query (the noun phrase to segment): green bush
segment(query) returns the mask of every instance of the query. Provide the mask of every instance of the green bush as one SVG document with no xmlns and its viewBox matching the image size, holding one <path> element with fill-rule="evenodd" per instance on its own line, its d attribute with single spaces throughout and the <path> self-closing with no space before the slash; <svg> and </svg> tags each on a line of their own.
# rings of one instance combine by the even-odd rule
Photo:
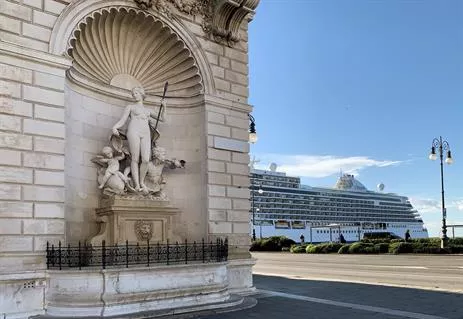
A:
<svg viewBox="0 0 463 319">
<path fill-rule="evenodd" d="M 462 254 L 463 252 L 463 245 L 449 244 L 449 245 L 448 249 L 450 253 L 457 254 Z"/>
<path fill-rule="evenodd" d="M 394 242 L 396 243 L 391 243 L 389 246 L 389 253 L 397 254 L 402 253 L 413 253 L 413 244 L 408 242 Z"/>
<path fill-rule="evenodd" d="M 315 245 L 311 244 L 306 247 L 306 252 L 312 254 L 316 254 L 321 253 L 322 249 L 322 246 L 320 245 Z"/>
<path fill-rule="evenodd" d="M 306 245 L 292 245 L 290 249 L 290 252 L 293 253 L 306 253 Z"/>
<path fill-rule="evenodd" d="M 345 245 L 341 245 L 343 246 L 339 248 L 338 253 L 339 254 L 347 254 L 349 253 L 349 249 L 351 245 L 352 244 L 343 244 Z"/>
<path fill-rule="evenodd" d="M 358 254 L 367 253 L 365 254 L 375 253 L 375 251 L 374 244 L 370 243 L 357 242 L 352 244 L 351 244 L 348 251 L 349 254 Z"/>
<path fill-rule="evenodd" d="M 267 238 L 259 239 L 253 242 L 251 246 L 250 251 L 281 251 L 283 247 L 288 247 L 288 248 L 295 244 L 295 241 L 292 240 L 284 236 L 274 236 Z"/>
<path fill-rule="evenodd" d="M 375 253 L 388 253 L 389 249 L 389 243 L 385 242 L 381 243 L 374 244 L 374 249 Z"/>
<path fill-rule="evenodd" d="M 389 242 L 392 243 L 396 243 L 405 242 L 405 240 L 403 239 L 393 239 Z"/>
<path fill-rule="evenodd" d="M 463 247 L 463 237 L 459 237 L 457 238 L 449 238 L 449 246 L 458 246 L 462 245 Z"/>
</svg>

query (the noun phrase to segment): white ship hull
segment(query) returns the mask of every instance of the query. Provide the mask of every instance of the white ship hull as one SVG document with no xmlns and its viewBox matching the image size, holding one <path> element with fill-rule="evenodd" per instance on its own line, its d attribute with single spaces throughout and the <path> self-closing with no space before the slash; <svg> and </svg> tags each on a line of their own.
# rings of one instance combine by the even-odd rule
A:
<svg viewBox="0 0 463 319">
<path fill-rule="evenodd" d="M 382 233 L 387 232 L 403 238 L 407 229 L 410 230 L 411 238 L 428 238 L 428 234 L 427 230 L 422 228 L 421 225 L 415 223 L 411 224 L 401 224 L 391 225 L 383 229 L 370 229 L 359 226 L 346 226 L 334 227 L 322 226 L 312 227 L 308 225 L 304 228 L 300 229 L 288 228 L 277 228 L 273 225 L 256 225 L 254 226 L 256 238 L 267 238 L 273 236 L 285 236 L 299 243 L 301 235 L 303 235 L 306 243 L 339 242 L 339 233 L 341 233 L 347 242 L 353 242 L 361 240 L 365 233 Z M 251 225 L 251 235 L 252 233 L 252 223 Z"/>
</svg>

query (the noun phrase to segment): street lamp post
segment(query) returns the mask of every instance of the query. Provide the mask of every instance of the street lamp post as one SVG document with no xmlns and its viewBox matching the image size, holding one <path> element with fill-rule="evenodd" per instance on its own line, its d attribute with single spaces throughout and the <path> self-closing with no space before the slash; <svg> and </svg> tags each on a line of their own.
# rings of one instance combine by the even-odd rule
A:
<svg viewBox="0 0 463 319">
<path fill-rule="evenodd" d="M 254 203 L 254 191 L 256 187 L 257 186 L 252 185 L 251 193 L 252 203 L 252 223 L 253 227 L 252 232 L 252 238 L 254 242 L 256 240 L 255 225 L 255 211 L 256 211 Z M 264 191 L 259 187 L 260 188 L 256 191 L 260 194 L 262 194 Z M 259 208 L 258 210 L 260 210 Z"/>
<path fill-rule="evenodd" d="M 441 135 L 439 138 L 433 138 L 431 152 L 429 156 L 429 160 L 437 160 L 436 148 L 439 152 L 440 166 L 441 188 L 442 217 L 442 229 L 441 244 L 441 248 L 446 248 L 448 241 L 447 232 L 446 217 L 446 213 L 444 193 L 443 163 L 443 155 L 445 151 L 447 151 L 446 156 L 445 162 L 449 165 L 453 163 L 453 159 L 451 155 L 450 147 L 448 142 L 442 139 Z"/>
</svg>

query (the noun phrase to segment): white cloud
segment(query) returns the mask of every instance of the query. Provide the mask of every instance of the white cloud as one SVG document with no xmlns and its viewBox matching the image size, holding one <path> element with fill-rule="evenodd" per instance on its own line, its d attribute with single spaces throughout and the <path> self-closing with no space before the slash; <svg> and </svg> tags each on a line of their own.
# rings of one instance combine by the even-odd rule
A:
<svg viewBox="0 0 463 319">
<path fill-rule="evenodd" d="M 257 157 L 262 161 L 258 164 L 256 164 L 256 168 L 267 169 L 270 162 L 274 162 L 278 164 L 278 171 L 286 172 L 289 175 L 294 175 L 304 177 L 317 178 L 321 178 L 336 174 L 341 170 L 344 172 L 356 175 L 362 170 L 369 167 L 386 167 L 400 164 L 403 161 L 376 160 L 365 156 L 347 157 L 325 156 L 295 155 L 264 154 Z"/>
<path fill-rule="evenodd" d="M 441 210 L 441 205 L 440 201 L 434 199 L 424 198 L 412 197 L 411 196 L 410 201 L 414 207 L 420 213 L 431 213 L 440 212 Z"/>
<path fill-rule="evenodd" d="M 456 200 L 452 202 L 452 206 L 456 207 L 457 210 L 462 211 L 463 211 L 463 200 Z"/>
</svg>

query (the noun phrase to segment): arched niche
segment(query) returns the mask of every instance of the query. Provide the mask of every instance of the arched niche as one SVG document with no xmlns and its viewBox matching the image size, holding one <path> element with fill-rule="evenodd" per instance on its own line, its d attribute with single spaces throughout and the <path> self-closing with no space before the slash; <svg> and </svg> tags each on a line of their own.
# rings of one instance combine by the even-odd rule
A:
<svg viewBox="0 0 463 319">
<path fill-rule="evenodd" d="M 65 178 L 66 196 L 65 200 L 66 236 L 69 242 L 86 239 L 96 234 L 95 211 L 99 204 L 100 192 L 97 188 L 95 164 L 90 159 L 95 156 L 107 145 L 112 126 L 118 121 L 128 101 L 133 101 L 129 90 L 135 86 L 142 86 L 147 94 L 147 106 L 157 109 L 165 81 L 169 82 L 166 122 L 158 124 L 161 135 L 159 145 L 167 149 L 170 156 L 188 161 L 186 170 L 168 176 L 166 192 L 174 206 L 179 208 L 183 213 L 177 225 L 185 237 L 199 239 L 206 233 L 206 224 L 199 221 L 204 220 L 204 205 L 201 199 L 205 197 L 206 189 L 202 186 L 205 147 L 204 143 L 204 96 L 210 88 L 208 84 L 210 73 L 203 56 L 186 29 L 180 28 L 180 22 L 167 21 L 153 13 L 134 8 L 129 2 L 118 1 L 127 5 L 115 5 L 113 1 L 98 2 L 88 1 L 86 7 L 82 1 L 76 1 L 64 12 L 55 28 L 50 50 L 64 55 L 72 59 L 72 67 L 68 70 L 65 97 L 66 150 L 65 155 Z"/>
<path fill-rule="evenodd" d="M 167 18 L 163 15 L 153 10 L 148 11 L 139 9 L 133 1 L 121 0 L 100 0 L 96 1 L 78 0 L 67 6 L 58 19 L 52 31 L 49 47 L 49 53 L 74 58 L 68 54 L 74 51 L 75 40 L 79 37 L 83 28 L 89 34 L 96 29 L 104 29 L 107 25 L 103 26 L 95 23 L 95 20 L 108 22 L 121 23 L 120 18 L 136 17 L 139 21 L 144 17 L 145 23 L 150 24 L 150 28 L 161 27 L 166 35 L 168 31 L 181 42 L 194 60 L 195 65 L 198 69 L 198 74 L 201 78 L 202 92 L 207 95 L 214 92 L 214 83 L 211 70 L 206 58 L 196 38 L 182 22 L 174 16 Z M 105 88 L 105 93 L 121 97 L 130 98 L 130 94 L 113 85 Z M 83 78 L 74 71 L 72 80 L 76 79 L 84 86 L 91 88 L 95 84 L 90 77 Z M 191 97 L 191 91 L 173 95 L 173 103 L 182 106 L 182 102 L 176 100 L 180 97 Z M 131 31 L 124 35 L 133 34 L 133 26 L 127 24 L 119 31 Z M 112 84 L 121 84 L 115 78 Z M 154 90 L 154 96 L 158 95 L 159 90 Z M 107 19 L 117 17 L 118 19 L 113 20 Z M 102 41 L 99 37 L 99 32 L 97 42 Z M 121 80 L 128 81 L 128 77 Z M 155 97 L 152 101 L 159 101 Z M 107 34 L 102 34 L 105 39 Z M 136 84 L 136 81 L 128 83 Z M 180 43 L 176 44 L 179 49 Z M 107 46 L 108 42 L 102 45 Z M 91 28 L 86 27 L 91 24 Z"/>
</svg>

